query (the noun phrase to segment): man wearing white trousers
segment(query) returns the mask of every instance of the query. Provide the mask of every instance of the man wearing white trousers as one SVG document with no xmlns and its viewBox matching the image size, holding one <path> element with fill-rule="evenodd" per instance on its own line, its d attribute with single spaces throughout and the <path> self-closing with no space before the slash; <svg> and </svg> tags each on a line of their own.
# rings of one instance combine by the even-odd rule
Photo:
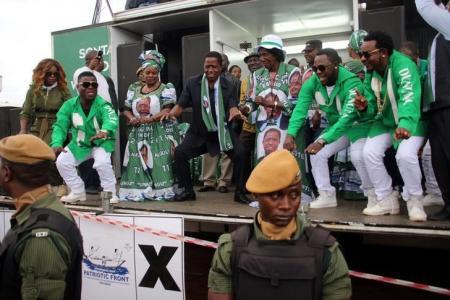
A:
<svg viewBox="0 0 450 300">
<path fill-rule="evenodd" d="M 365 98 L 361 96 L 355 99 L 355 105 L 357 109 L 368 114 L 375 115 L 364 149 L 364 161 L 376 194 L 376 201 L 369 201 L 367 207 L 363 210 L 363 214 L 373 216 L 389 214 L 399 214 L 399 208 L 398 193 L 392 189 L 392 179 L 388 174 L 383 161 L 385 151 L 393 145 L 397 149 L 396 158 L 400 173 L 404 182 L 402 197 L 407 203 L 408 214 L 411 221 L 425 221 L 427 217 L 423 209 L 423 194 L 418 153 L 425 141 L 426 125 L 420 118 L 421 84 L 420 77 L 415 64 L 410 58 L 394 50 L 392 38 L 383 32 L 370 32 L 365 38 L 361 48 L 361 60 L 367 69 L 365 84 Z"/>
<path fill-rule="evenodd" d="M 427 206 L 438 205 L 443 206 L 444 204 L 443 198 L 436 179 L 432 165 L 431 150 L 430 144 L 431 143 L 427 142 L 423 149 L 422 154 L 422 165 L 425 181 L 426 194 L 423 200 L 423 206 Z"/>
<path fill-rule="evenodd" d="M 95 159 L 93 167 L 98 171 L 103 191 L 112 193 L 111 203 L 118 203 L 116 192 L 116 180 L 111 163 L 111 154 L 114 150 L 115 142 L 115 134 L 118 124 L 118 118 L 111 104 L 97 95 L 98 84 L 95 75 L 91 72 L 87 71 L 81 73 L 78 78 L 77 88 L 79 95 L 66 101 L 57 113 L 57 119 L 54 125 L 51 145 L 58 156 L 56 163 L 59 172 L 71 191 L 69 195 L 62 197 L 61 201 L 68 203 L 87 200 L 83 182 L 77 173 L 76 167 L 84 161 L 91 158 Z M 70 130 L 73 138 L 64 149 L 63 144 Z"/>
<path fill-rule="evenodd" d="M 328 158 L 350 145 L 351 160 L 362 181 L 362 188 L 368 197 L 374 197 L 372 188 L 363 159 L 363 150 L 368 130 L 370 126 L 357 111 L 354 105 L 354 97 L 364 91 L 362 82 L 356 75 L 339 65 L 339 58 L 337 52 L 333 49 L 322 49 L 316 55 L 312 69 L 314 73 L 310 79 L 302 86 L 296 106 L 289 122 L 288 133 L 284 145 L 286 149 L 293 150 L 295 146 L 295 137 L 300 128 L 304 125 L 310 105 L 314 99 L 319 106 L 320 110 L 326 114 L 329 124 L 318 139 L 308 146 L 306 150 L 311 156 L 312 173 L 319 192 L 318 198 L 310 203 L 310 208 L 337 207 L 336 190 L 331 184 L 328 163 Z"/>
</svg>

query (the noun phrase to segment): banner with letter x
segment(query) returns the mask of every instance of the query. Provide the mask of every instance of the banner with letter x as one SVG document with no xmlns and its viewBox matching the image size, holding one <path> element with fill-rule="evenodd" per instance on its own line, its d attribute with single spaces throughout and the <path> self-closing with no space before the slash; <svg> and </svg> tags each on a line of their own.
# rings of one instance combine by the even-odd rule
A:
<svg viewBox="0 0 450 300">
<path fill-rule="evenodd" d="M 184 276 L 184 245 L 182 241 L 174 240 L 141 232 L 80 219 L 79 225 L 83 238 L 85 255 L 83 261 L 83 276 L 82 299 L 118 299 L 148 299 L 171 300 L 185 299 Z M 117 220 L 121 222 L 143 227 L 147 227 L 182 235 L 184 231 L 182 218 L 141 216 L 107 215 L 108 219 Z"/>
</svg>

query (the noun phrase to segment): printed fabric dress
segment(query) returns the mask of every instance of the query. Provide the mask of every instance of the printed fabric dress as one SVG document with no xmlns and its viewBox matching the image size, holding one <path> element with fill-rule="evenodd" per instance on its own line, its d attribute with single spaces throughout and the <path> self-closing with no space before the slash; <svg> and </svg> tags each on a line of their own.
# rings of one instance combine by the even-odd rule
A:
<svg viewBox="0 0 450 300">
<path fill-rule="evenodd" d="M 144 124 L 133 128 L 130 132 L 123 163 L 123 171 L 120 186 L 119 196 L 121 200 L 135 201 L 154 200 L 166 200 L 171 199 L 174 195 L 174 179 L 172 169 L 173 155 L 175 147 L 179 144 L 179 134 L 177 124 L 173 121 L 165 121 L 163 124 L 156 122 L 149 124 Z M 128 91 L 127 99 L 125 105 L 132 113 L 136 117 L 153 116 L 157 114 L 163 109 L 176 103 L 176 94 L 174 86 L 170 83 L 166 84 L 161 84 L 158 89 L 147 94 L 142 94 L 142 89 L 132 90 Z"/>
</svg>

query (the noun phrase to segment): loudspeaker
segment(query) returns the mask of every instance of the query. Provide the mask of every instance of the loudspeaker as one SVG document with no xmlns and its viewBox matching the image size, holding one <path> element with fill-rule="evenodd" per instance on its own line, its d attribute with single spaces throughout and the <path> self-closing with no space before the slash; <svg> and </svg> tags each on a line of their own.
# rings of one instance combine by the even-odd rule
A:
<svg viewBox="0 0 450 300">
<path fill-rule="evenodd" d="M 19 114 L 22 109 L 17 107 L 6 106 L 4 107 L 0 107 L 0 139 L 8 136 L 13 135 L 18 133 L 20 129 L 19 116 Z"/>
<path fill-rule="evenodd" d="M 404 6 L 392 6 L 394 7 L 389 7 L 377 9 L 373 9 L 361 12 L 360 17 L 360 28 L 369 31 L 383 31 L 390 35 L 394 42 L 394 46 L 397 50 L 405 39 L 405 13 Z"/>
</svg>

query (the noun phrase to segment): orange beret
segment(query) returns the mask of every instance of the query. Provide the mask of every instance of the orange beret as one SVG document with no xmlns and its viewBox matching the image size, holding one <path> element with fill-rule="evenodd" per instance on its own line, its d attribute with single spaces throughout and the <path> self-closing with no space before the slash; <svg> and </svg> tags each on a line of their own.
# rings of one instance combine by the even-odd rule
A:
<svg viewBox="0 0 450 300">
<path fill-rule="evenodd" d="M 3 138 L 0 142 L 0 157 L 12 162 L 20 163 L 25 164 L 32 164 L 46 160 L 53 161 L 55 160 L 55 155 L 53 150 L 43 141 L 37 137 L 33 135 L 29 134 L 21 134 Z"/>
<path fill-rule="evenodd" d="M 278 150 L 271 153 L 262 160 L 253 170 L 246 184 L 246 187 L 249 192 L 256 193 L 269 193 L 278 191 L 301 181 L 301 173 L 296 159 L 288 150 Z"/>
</svg>

